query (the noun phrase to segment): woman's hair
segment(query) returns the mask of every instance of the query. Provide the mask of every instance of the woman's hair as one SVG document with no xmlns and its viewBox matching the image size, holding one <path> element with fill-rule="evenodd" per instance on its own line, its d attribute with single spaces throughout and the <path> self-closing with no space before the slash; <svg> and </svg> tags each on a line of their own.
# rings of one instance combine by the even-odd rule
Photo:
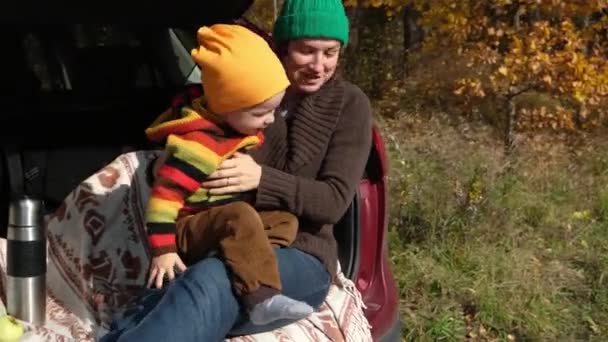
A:
<svg viewBox="0 0 608 342">
<path fill-rule="evenodd" d="M 281 61 L 283 60 L 283 58 L 287 56 L 289 44 L 289 41 L 284 41 L 278 44 L 275 44 L 274 49 L 273 49 Z"/>
</svg>

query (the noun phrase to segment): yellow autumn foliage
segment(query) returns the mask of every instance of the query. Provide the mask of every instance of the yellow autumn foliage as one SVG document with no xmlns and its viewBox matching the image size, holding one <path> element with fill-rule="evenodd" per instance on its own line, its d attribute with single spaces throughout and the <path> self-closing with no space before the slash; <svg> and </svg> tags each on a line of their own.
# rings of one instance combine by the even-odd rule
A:
<svg viewBox="0 0 608 342">
<path fill-rule="evenodd" d="M 347 6 L 384 7 L 390 15 L 397 13 L 406 6 L 416 9 L 420 14 L 419 24 L 425 33 L 422 52 L 429 54 L 443 54 L 452 58 L 452 65 L 467 65 L 462 71 L 462 76 L 454 79 L 443 78 L 434 81 L 441 82 L 452 82 L 453 96 L 460 97 L 469 102 L 491 97 L 510 99 L 529 91 L 547 94 L 571 105 L 572 109 L 553 113 L 556 118 L 571 117 L 558 124 L 548 121 L 546 126 L 570 127 L 573 116 L 595 111 L 604 111 L 608 103 L 608 0 L 490 0 L 486 1 L 468 0 L 349 0 L 344 2 Z"/>
</svg>

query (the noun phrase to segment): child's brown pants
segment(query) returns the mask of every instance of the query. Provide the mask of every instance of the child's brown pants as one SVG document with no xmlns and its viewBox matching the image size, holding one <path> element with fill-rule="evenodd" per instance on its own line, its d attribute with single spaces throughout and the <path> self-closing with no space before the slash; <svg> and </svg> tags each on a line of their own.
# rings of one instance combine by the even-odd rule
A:
<svg viewBox="0 0 608 342">
<path fill-rule="evenodd" d="M 273 293 L 282 290 L 273 245 L 282 247 L 289 246 L 295 239 L 298 227 L 298 220 L 293 214 L 282 211 L 267 211 L 259 212 L 246 202 L 238 201 L 207 209 L 202 212 L 182 218 L 177 221 L 176 240 L 179 254 L 186 264 L 191 264 L 203 259 L 211 250 L 218 250 L 225 260 L 226 264 L 234 274 L 233 286 L 238 295 L 248 295 L 257 291 L 259 296 L 268 296 L 261 290 L 271 288 Z M 255 302 L 262 298 L 250 298 Z"/>
</svg>

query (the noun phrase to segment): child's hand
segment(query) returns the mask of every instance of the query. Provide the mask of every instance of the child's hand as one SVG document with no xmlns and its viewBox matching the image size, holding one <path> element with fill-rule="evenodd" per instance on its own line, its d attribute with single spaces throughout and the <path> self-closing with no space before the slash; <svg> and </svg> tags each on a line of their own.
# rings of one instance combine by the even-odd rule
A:
<svg viewBox="0 0 608 342">
<path fill-rule="evenodd" d="M 156 288 L 162 288 L 163 280 L 165 274 L 168 276 L 169 282 L 175 278 L 175 266 L 181 272 L 186 271 L 186 266 L 178 255 L 177 253 L 168 253 L 153 258 L 151 262 L 147 287 L 151 287 L 153 283 Z"/>
</svg>

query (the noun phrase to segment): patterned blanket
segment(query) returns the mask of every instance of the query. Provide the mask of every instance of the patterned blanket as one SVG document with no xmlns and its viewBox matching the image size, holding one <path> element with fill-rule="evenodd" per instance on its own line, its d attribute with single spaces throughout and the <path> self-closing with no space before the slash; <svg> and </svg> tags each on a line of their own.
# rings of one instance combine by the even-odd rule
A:
<svg viewBox="0 0 608 342">
<path fill-rule="evenodd" d="M 101 170 L 87 179 L 71 192 L 57 211 L 47 218 L 48 258 L 47 287 L 47 321 L 44 327 L 26 324 L 25 341 L 92 341 L 105 332 L 113 315 L 124 310 L 144 283 L 149 259 L 149 252 L 145 246 L 144 206 L 150 190 L 146 180 L 145 169 L 155 156 L 155 151 L 140 151 L 123 154 Z M 271 332 L 233 338 L 225 341 L 237 342 L 278 341 L 371 341 L 369 325 L 363 314 L 364 304 L 354 284 L 340 273 L 320 310 L 308 318 Z M 5 291 L 6 241 L 0 238 L 0 311 L 4 311 Z"/>
</svg>

